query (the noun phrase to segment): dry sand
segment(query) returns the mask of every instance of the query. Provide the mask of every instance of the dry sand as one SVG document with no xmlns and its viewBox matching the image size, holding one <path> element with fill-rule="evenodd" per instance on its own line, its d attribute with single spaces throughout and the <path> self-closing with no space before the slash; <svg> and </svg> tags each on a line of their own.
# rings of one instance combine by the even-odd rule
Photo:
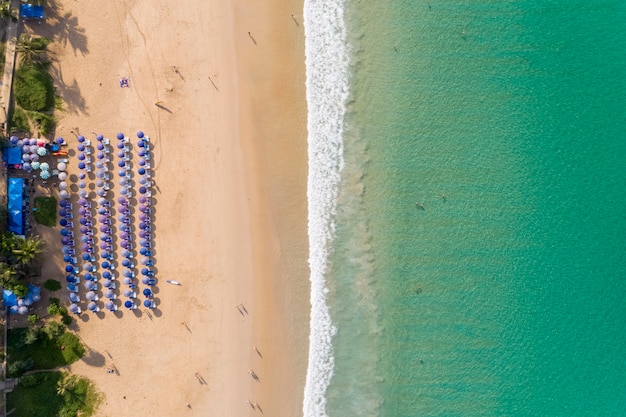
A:
<svg viewBox="0 0 626 417">
<path fill-rule="evenodd" d="M 56 132 L 76 147 L 72 127 L 93 140 L 95 131 L 113 139 L 120 130 L 135 140 L 135 131 L 143 130 L 154 144 L 156 195 L 155 231 L 158 309 L 82 314 L 74 327 L 90 351 L 83 360 L 71 366 L 71 371 L 91 378 L 106 397 L 99 411 L 100 416 L 135 415 L 251 415 L 260 413 L 245 402 L 258 403 L 266 416 L 300 416 L 306 367 L 309 312 L 306 222 L 306 111 L 304 77 L 304 37 L 300 19 L 302 0 L 271 0 L 258 5 L 243 1 L 163 0 L 114 0 L 105 2 L 52 0 L 46 24 L 31 27 L 35 33 L 54 38 L 55 76 L 66 110 Z M 45 273 L 61 277 L 61 259 L 46 265 Z M 130 88 L 119 88 L 119 78 L 130 77 Z M 249 314 L 242 317 L 235 306 L 242 302 Z M 165 283 L 166 278 L 183 282 L 179 288 Z M 252 368 L 261 380 L 256 383 L 248 372 Z M 59 234 L 46 232 L 52 240 L 56 241 Z M 51 256 L 59 259 L 58 245 Z"/>
</svg>

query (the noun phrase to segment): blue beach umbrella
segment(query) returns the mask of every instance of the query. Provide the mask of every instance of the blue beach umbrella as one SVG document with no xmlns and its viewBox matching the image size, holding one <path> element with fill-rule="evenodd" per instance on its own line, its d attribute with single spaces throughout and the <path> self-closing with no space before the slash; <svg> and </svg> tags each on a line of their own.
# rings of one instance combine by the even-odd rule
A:
<svg viewBox="0 0 626 417">
<path fill-rule="evenodd" d="M 110 271 L 104 271 L 102 275 L 103 277 L 103 278 L 107 279 L 111 279 L 112 277 L 112 275 Z"/>
<path fill-rule="evenodd" d="M 109 290 L 107 290 L 104 295 L 105 295 L 106 298 L 110 299 L 114 299 L 115 297 L 115 295 L 113 291 Z"/>
<path fill-rule="evenodd" d="M 69 263 L 71 263 L 73 259 L 72 258 L 70 255 L 65 255 L 63 259 L 64 259 L 64 262 Z"/>
<path fill-rule="evenodd" d="M 96 137 L 97 141 L 103 141 L 104 137 L 103 135 L 99 134 Z"/>
<path fill-rule="evenodd" d="M 118 132 L 116 136 L 118 140 L 123 140 L 125 136 L 124 135 L 124 134 L 120 132 L 119 134 Z"/>
<path fill-rule="evenodd" d="M 98 311 L 98 308 L 95 302 L 90 302 L 87 307 L 90 311 L 94 312 Z"/>
<path fill-rule="evenodd" d="M 68 291 L 73 292 L 78 292 L 78 287 L 72 283 L 70 284 L 68 284 L 67 287 Z"/>
<path fill-rule="evenodd" d="M 153 308 L 154 307 L 154 303 L 151 300 L 147 299 L 143 301 L 145 302 L 143 303 L 145 307 L 149 308 Z"/>
<path fill-rule="evenodd" d="M 124 306 L 127 308 L 132 309 L 134 305 L 134 303 L 132 301 L 128 300 L 126 302 L 125 300 Z"/>
<path fill-rule="evenodd" d="M 77 149 L 79 152 L 83 152 L 85 151 L 85 147 L 84 143 L 79 143 L 77 147 Z"/>
<path fill-rule="evenodd" d="M 134 292 L 132 290 L 128 289 L 127 288 L 124 292 L 124 296 L 132 298 L 134 297 Z"/>
<path fill-rule="evenodd" d="M 79 161 L 84 161 L 86 158 L 85 154 L 81 152 L 82 153 L 78 153 L 77 157 Z"/>
<path fill-rule="evenodd" d="M 149 298 L 153 295 L 151 290 L 147 288 L 143 290 L 143 295 Z"/>
<path fill-rule="evenodd" d="M 76 279 L 74 275 L 67 275 L 66 277 L 66 281 L 69 283 L 76 283 Z"/>
<path fill-rule="evenodd" d="M 84 170 L 86 167 L 85 163 L 83 162 L 79 162 L 78 167 L 79 169 Z"/>
<path fill-rule="evenodd" d="M 81 143 L 85 141 L 85 137 L 81 135 L 77 137 L 77 139 L 79 143 Z"/>
<path fill-rule="evenodd" d="M 65 254 L 70 254 L 71 250 L 72 249 L 68 246 L 63 246 L 62 248 L 62 252 Z M 69 237 L 68 239 L 68 243 L 61 242 L 65 245 L 67 245 L 69 242 Z"/>
<path fill-rule="evenodd" d="M 85 295 L 86 299 L 92 301 L 96 300 L 97 298 L 97 297 L 94 291 L 88 291 Z"/>
<path fill-rule="evenodd" d="M 80 309 L 77 304 L 72 303 L 74 304 L 70 304 L 69 308 L 68 308 L 71 313 L 76 314 L 80 314 Z"/>
<path fill-rule="evenodd" d="M 114 303 L 110 301 L 105 304 L 106 308 L 111 311 L 115 311 L 116 309 L 116 307 Z"/>
<path fill-rule="evenodd" d="M 70 294 L 69 292 L 68 298 L 71 302 L 75 303 L 80 302 L 80 298 L 76 293 L 72 292 Z"/>
<path fill-rule="evenodd" d="M 70 265 L 68 265 L 65 267 L 65 271 L 68 272 L 74 272 L 74 267 Z"/>
<path fill-rule="evenodd" d="M 146 171 L 145 168 L 141 167 L 143 168 L 139 168 L 138 170 L 138 174 L 141 175 L 145 175 Z"/>
<path fill-rule="evenodd" d="M 142 131 L 138 131 L 137 133 L 137 137 L 141 139 L 144 137 L 144 132 Z"/>
</svg>

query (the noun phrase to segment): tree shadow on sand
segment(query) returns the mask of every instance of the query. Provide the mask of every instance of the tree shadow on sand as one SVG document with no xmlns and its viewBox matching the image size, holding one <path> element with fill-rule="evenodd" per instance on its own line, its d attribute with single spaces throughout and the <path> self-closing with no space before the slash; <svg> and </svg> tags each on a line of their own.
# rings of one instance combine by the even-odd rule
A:
<svg viewBox="0 0 626 417">
<path fill-rule="evenodd" d="M 79 25 L 77 17 L 73 16 L 71 12 L 63 13 L 61 4 L 54 0 L 48 0 L 47 15 L 44 28 L 54 42 L 57 42 L 65 47 L 70 46 L 76 55 L 77 52 L 84 56 L 88 54 L 87 38 L 85 34 L 85 29 Z"/>
<path fill-rule="evenodd" d="M 50 65 L 50 72 L 55 82 L 55 85 L 57 89 L 57 93 L 62 99 L 66 110 L 70 113 L 82 113 L 85 115 L 89 115 L 86 105 L 85 100 L 81 93 L 80 88 L 75 78 L 70 85 L 64 82 L 63 81 L 63 76 L 62 71 L 59 65 Z"/>
</svg>

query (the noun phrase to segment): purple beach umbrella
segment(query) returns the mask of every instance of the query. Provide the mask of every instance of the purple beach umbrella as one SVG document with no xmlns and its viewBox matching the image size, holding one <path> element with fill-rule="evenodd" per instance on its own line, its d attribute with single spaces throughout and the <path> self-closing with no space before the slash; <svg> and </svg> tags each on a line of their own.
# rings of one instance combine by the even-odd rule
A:
<svg viewBox="0 0 626 417">
<path fill-rule="evenodd" d="M 84 162 L 79 162 L 78 167 L 78 168 L 82 170 L 86 168 L 86 166 Z"/>
<path fill-rule="evenodd" d="M 79 143 L 81 143 L 85 141 L 85 137 L 81 135 L 77 137 L 77 139 Z"/>
<path fill-rule="evenodd" d="M 85 154 L 81 152 L 82 153 L 78 153 L 77 157 L 79 161 L 84 161 L 86 158 Z"/>
</svg>

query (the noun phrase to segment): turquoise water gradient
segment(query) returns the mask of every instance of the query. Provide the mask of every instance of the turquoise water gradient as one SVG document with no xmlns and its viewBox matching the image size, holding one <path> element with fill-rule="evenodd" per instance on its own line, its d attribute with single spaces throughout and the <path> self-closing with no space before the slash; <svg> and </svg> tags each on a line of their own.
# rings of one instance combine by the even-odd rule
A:
<svg viewBox="0 0 626 417">
<path fill-rule="evenodd" d="M 334 340 L 335 374 L 327 394 L 329 416 L 365 415 L 390 417 L 421 416 L 626 416 L 626 3 L 622 1 L 382 1 L 354 0 L 346 11 L 353 50 L 353 87 L 345 141 L 345 167 L 336 220 L 337 231 L 329 276 L 331 314 L 338 331 Z"/>
</svg>

